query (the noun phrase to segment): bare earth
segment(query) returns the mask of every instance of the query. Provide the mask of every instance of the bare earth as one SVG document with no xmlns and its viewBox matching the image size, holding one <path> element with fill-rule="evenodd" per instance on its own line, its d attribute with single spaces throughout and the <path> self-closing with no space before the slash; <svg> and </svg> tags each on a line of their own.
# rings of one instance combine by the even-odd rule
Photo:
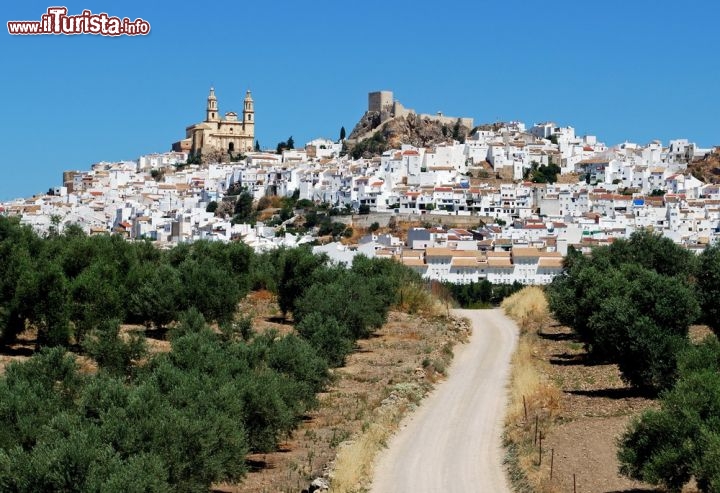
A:
<svg viewBox="0 0 720 493">
<path fill-rule="evenodd" d="M 468 344 L 459 351 L 449 370 L 449 377 L 426 399 L 379 456 L 376 465 L 372 493 L 399 493 L 478 492 L 501 493 L 510 491 L 502 464 L 504 454 L 501 443 L 502 425 L 506 402 L 506 385 L 509 373 L 510 358 L 516 346 L 518 331 L 516 325 L 499 310 L 455 310 L 454 315 L 470 318 L 474 330 Z"/>
</svg>

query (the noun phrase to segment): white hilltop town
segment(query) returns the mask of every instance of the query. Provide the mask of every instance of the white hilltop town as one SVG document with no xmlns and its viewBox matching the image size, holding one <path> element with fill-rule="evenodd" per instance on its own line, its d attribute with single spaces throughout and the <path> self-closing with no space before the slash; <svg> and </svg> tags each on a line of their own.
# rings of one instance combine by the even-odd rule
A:
<svg viewBox="0 0 720 493">
<path fill-rule="evenodd" d="M 0 214 L 16 217 L 42 234 L 76 225 L 89 235 L 118 234 L 130 240 L 154 241 L 160 248 L 197 240 L 243 241 L 258 251 L 318 242 L 317 227 L 293 234 L 287 230 L 304 213 L 299 209 L 287 220 L 274 215 L 264 222 L 233 224 L 232 215 L 219 212 L 232 209 L 238 195 L 230 193 L 244 188 L 256 201 L 268 196 L 293 197 L 344 212 L 331 220 L 374 231 L 350 244 L 336 241 L 313 247 L 338 261 L 350 261 L 355 254 L 394 258 L 431 279 L 461 283 L 486 279 L 494 283 L 546 284 L 562 271 L 562 261 L 570 245 L 584 252 L 648 228 L 697 253 L 720 238 L 720 185 L 704 183 L 688 172 L 688 164 L 719 149 L 703 149 L 685 139 L 639 144 L 627 142 L 609 147 L 592 135 L 578 136 L 573 127 L 546 122 L 526 126 L 523 122 L 495 123 L 474 128 L 466 138 L 422 147 L 405 142 L 376 156 L 354 159 L 344 152 L 344 142 L 318 138 L 301 148 L 267 152 L 253 150 L 255 111 L 250 91 L 246 92 L 241 119 L 232 111 L 221 118 L 213 88 L 207 100 L 206 120 L 186 128 L 186 138 L 173 144 L 172 151 L 140 156 L 136 160 L 94 163 L 87 171 L 64 171 L 61 184 L 40 195 L 0 203 Z M 383 120 L 410 113 L 385 91 L 370 94 L 368 110 L 384 110 Z M 559 166 L 558 183 L 535 183 L 529 179 L 534 168 L 552 164 Z M 402 221 L 423 224 L 395 237 L 388 226 Z M 455 121 L 447 116 L 418 115 L 422 118 Z M 200 154 L 211 162 L 198 163 Z M 472 126 L 470 118 L 461 121 Z"/>
</svg>

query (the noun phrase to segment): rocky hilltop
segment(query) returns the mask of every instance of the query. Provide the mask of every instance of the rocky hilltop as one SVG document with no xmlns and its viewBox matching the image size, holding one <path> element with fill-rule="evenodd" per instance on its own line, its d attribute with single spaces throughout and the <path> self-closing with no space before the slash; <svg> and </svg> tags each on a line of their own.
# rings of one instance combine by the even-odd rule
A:
<svg viewBox="0 0 720 493">
<path fill-rule="evenodd" d="M 417 147 L 421 147 L 443 143 L 449 143 L 455 140 L 463 142 L 468 135 L 471 129 L 465 126 L 459 119 L 453 124 L 413 113 L 401 116 L 397 116 L 383 121 L 380 112 L 367 111 L 357 124 L 349 136 L 347 143 L 349 152 L 355 157 L 370 157 L 392 148 L 399 148 L 401 144 L 410 144 Z"/>
<path fill-rule="evenodd" d="M 720 183 L 720 147 L 716 147 L 713 151 L 702 158 L 695 161 L 688 165 L 688 170 L 693 176 L 702 181 L 715 184 Z"/>
</svg>

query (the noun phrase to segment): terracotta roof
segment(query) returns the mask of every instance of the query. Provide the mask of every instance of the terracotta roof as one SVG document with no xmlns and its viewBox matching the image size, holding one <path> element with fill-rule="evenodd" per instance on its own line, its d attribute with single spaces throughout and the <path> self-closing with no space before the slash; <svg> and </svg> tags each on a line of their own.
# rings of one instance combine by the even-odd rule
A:
<svg viewBox="0 0 720 493">
<path fill-rule="evenodd" d="M 488 258 L 488 267 L 513 268 L 510 258 Z"/>
<path fill-rule="evenodd" d="M 426 249 L 426 257 L 452 257 L 455 252 L 447 248 L 441 248 L 431 247 Z"/>
<path fill-rule="evenodd" d="M 481 255 L 481 252 L 477 250 L 454 250 L 452 251 L 453 257 L 473 258 L 476 258 Z"/>
<path fill-rule="evenodd" d="M 476 267 L 479 265 L 476 258 L 458 258 L 454 257 L 452 260 L 451 265 L 461 267 Z"/>
<path fill-rule="evenodd" d="M 487 259 L 494 258 L 501 258 L 505 257 L 506 258 L 510 258 L 510 252 L 506 251 L 498 251 L 500 252 L 492 251 L 488 251 L 485 255 L 489 258 Z"/>
<path fill-rule="evenodd" d="M 512 253 L 513 257 L 536 257 L 540 258 L 541 254 L 537 248 L 529 247 L 516 247 L 512 249 Z"/>
<path fill-rule="evenodd" d="M 422 267 L 427 268 L 427 265 L 421 260 L 423 259 L 413 258 L 402 258 L 402 263 L 407 266 L 418 267 Z"/>
<path fill-rule="evenodd" d="M 563 258 L 541 258 L 538 263 L 538 267 L 553 268 L 562 268 L 563 264 Z"/>
</svg>

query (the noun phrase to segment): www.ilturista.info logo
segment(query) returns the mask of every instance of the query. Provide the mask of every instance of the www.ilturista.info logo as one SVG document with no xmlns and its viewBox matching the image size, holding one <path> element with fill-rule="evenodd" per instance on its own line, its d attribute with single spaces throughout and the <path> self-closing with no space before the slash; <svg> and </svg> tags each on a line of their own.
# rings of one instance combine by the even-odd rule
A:
<svg viewBox="0 0 720 493">
<path fill-rule="evenodd" d="M 110 16 L 106 13 L 94 14 L 89 10 L 83 10 L 82 14 L 76 15 L 67 15 L 67 7 L 50 7 L 41 17 L 41 21 L 7 21 L 8 31 L 11 35 L 26 35 L 59 34 L 71 35 L 80 34 L 89 34 L 106 36 L 139 35 L 147 35 L 150 31 L 150 23 L 140 18 L 131 21 L 128 17 L 122 18 Z"/>
</svg>

